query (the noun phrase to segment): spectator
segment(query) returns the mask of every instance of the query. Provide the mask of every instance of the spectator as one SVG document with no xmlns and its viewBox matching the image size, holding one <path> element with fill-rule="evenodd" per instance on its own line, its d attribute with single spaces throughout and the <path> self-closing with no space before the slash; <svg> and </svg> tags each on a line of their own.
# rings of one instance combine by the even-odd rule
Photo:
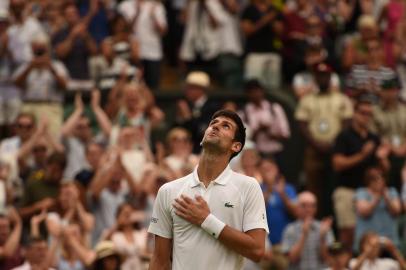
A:
<svg viewBox="0 0 406 270">
<path fill-rule="evenodd" d="M 265 90 L 258 80 L 254 79 L 248 81 L 245 86 L 245 90 L 248 97 L 248 103 L 243 108 L 241 112 L 242 118 L 246 125 L 251 131 L 252 134 L 250 139 L 256 143 L 256 147 L 262 156 L 273 156 L 281 167 L 280 155 L 283 150 L 283 146 L 282 142 L 290 137 L 290 127 L 284 110 L 280 104 L 268 101 L 265 95 Z"/>
<path fill-rule="evenodd" d="M 46 241 L 39 237 L 37 238 L 31 238 L 25 247 L 25 263 L 20 266 L 13 268 L 13 270 L 39 269 L 47 269 L 51 270 L 54 269 L 50 267 L 49 254 L 48 246 Z"/>
<path fill-rule="evenodd" d="M 368 51 L 366 43 L 370 40 L 374 40 L 379 39 L 379 29 L 377 25 L 376 21 L 373 16 L 368 15 L 364 15 L 359 17 L 357 24 L 359 33 L 354 35 L 346 40 L 344 46 L 341 58 L 341 63 L 342 69 L 346 72 L 350 71 L 353 65 L 365 64 L 369 57 L 367 54 Z"/>
<path fill-rule="evenodd" d="M 239 16 L 241 5 L 237 0 L 219 0 L 224 10 L 224 20 L 221 26 L 221 36 L 223 39 L 221 48 L 221 52 L 218 58 L 218 73 L 221 79 L 222 85 L 225 89 L 234 91 L 241 88 L 242 84 L 242 68 L 241 57 L 243 52 L 242 43 L 239 26 Z"/>
<path fill-rule="evenodd" d="M 242 174 L 255 178 L 260 184 L 263 182 L 263 179 L 259 169 L 260 161 L 261 163 L 261 158 L 258 152 L 255 148 L 246 148 L 241 151 L 239 163 L 240 163 L 240 169 L 236 171 Z"/>
<path fill-rule="evenodd" d="M 200 70 L 208 73 L 212 79 L 214 78 L 216 69 L 217 58 L 222 51 L 223 44 L 222 29 L 227 18 L 221 2 L 217 0 L 205 0 L 203 1 L 194 1 L 189 3 L 186 7 L 186 15 L 184 35 L 180 50 L 180 59 L 186 62 L 188 67 L 188 71 Z"/>
<path fill-rule="evenodd" d="M 107 270 L 118 270 L 120 269 L 121 261 L 119 254 L 116 249 L 113 242 L 109 241 L 103 241 L 98 244 L 95 248 L 96 259 L 95 260 L 93 265 L 94 269 Z"/>
<path fill-rule="evenodd" d="M 353 116 L 350 127 L 345 129 L 337 136 L 333 150 L 332 165 L 334 170 L 337 174 L 337 187 L 333 194 L 334 208 L 337 219 L 337 224 L 339 232 L 339 239 L 347 248 L 351 248 L 353 243 L 353 235 L 356 221 L 353 200 L 355 193 L 355 189 L 362 186 L 362 181 L 366 168 L 373 166 L 382 166 L 383 170 L 387 171 L 390 165 L 388 159 L 389 147 L 381 142 L 380 138 L 376 134 L 369 132 L 369 126 L 372 119 L 373 109 L 371 104 L 371 100 L 364 98 L 356 103 Z"/>
<path fill-rule="evenodd" d="M 347 249 L 344 246 L 344 245 L 339 242 L 336 242 L 329 246 L 328 251 L 329 257 L 328 262 L 329 268 L 323 269 L 326 270 L 349 270 L 348 265 L 349 261 L 351 258 L 351 252 Z"/>
<path fill-rule="evenodd" d="M 21 264 L 22 262 L 22 256 L 20 246 L 20 241 L 22 229 L 22 224 L 21 219 L 17 212 L 14 208 L 10 208 L 7 215 L 0 215 L 0 268 L 5 270 L 9 270 Z"/>
<path fill-rule="evenodd" d="M 8 29 L 10 26 L 10 20 L 8 11 L 5 9 L 0 9 L 0 71 L 1 69 L 0 76 L 0 138 L 6 137 L 10 134 L 7 134 L 11 125 L 15 120 L 20 110 L 21 103 L 20 94 L 18 90 L 12 82 L 11 77 L 15 67 L 15 63 L 11 56 L 11 52 L 8 43 L 9 38 Z"/>
<path fill-rule="evenodd" d="M 27 62 L 31 61 L 33 54 L 32 55 L 31 44 L 36 37 L 43 35 L 44 31 L 41 26 L 37 19 L 31 16 L 26 12 L 27 2 L 26 0 L 10 0 L 9 10 L 12 16 L 12 23 L 8 29 L 8 47 L 11 53 L 11 58 L 15 61 L 16 65 L 20 65 Z"/>
<path fill-rule="evenodd" d="M 400 190 L 401 182 L 400 172 L 406 157 L 406 105 L 400 102 L 399 98 L 400 86 L 398 79 L 396 77 L 382 82 L 382 90 L 380 93 L 380 103 L 374 107 L 373 122 L 374 131 L 378 134 L 390 145 L 391 151 L 390 159 L 391 165 L 389 179 L 389 184 Z"/>
<path fill-rule="evenodd" d="M 68 25 L 54 35 L 52 44 L 55 49 L 55 54 L 65 65 L 68 70 L 70 75 L 73 80 L 88 80 L 90 77 L 88 66 L 89 57 L 97 53 L 97 45 L 91 36 L 88 31 L 88 23 L 86 18 L 80 19 L 77 7 L 73 3 L 69 3 L 63 6 L 63 14 Z"/>
<path fill-rule="evenodd" d="M 64 65 L 60 62 L 56 60 L 51 60 L 51 55 L 49 40 L 45 33 L 34 37 L 31 44 L 33 56 L 31 61 L 20 66 L 13 75 L 14 82 L 21 88 L 24 89 L 22 97 L 24 103 L 22 110 L 32 112 L 39 120 L 41 115 L 47 115 L 50 127 L 51 134 L 56 137 L 61 129 L 63 118 L 63 110 L 62 106 L 64 97 L 64 91 L 67 87 L 68 73 Z"/>
<path fill-rule="evenodd" d="M 177 106 L 176 124 L 185 128 L 192 134 L 193 146 L 193 153 L 199 153 L 200 149 L 200 143 L 203 137 L 204 131 L 209 124 L 211 115 L 221 107 L 218 103 L 206 96 L 210 85 L 210 78 L 207 73 L 199 71 L 193 71 L 195 72 L 190 72 L 186 78 L 186 85 L 184 90 L 185 98 L 178 101 Z"/>
<path fill-rule="evenodd" d="M 111 150 L 105 154 L 100 162 L 108 166 L 103 166 L 98 169 L 88 189 L 88 196 L 90 208 L 95 217 L 95 229 L 93 230 L 92 243 L 97 243 L 104 230 L 112 227 L 115 223 L 115 214 L 119 206 L 125 201 L 126 197 L 129 193 L 138 194 L 139 188 L 136 182 L 126 168 L 122 163 L 122 157 L 121 153 L 115 150 Z M 126 180 L 127 188 L 124 184 L 122 180 Z"/>
<path fill-rule="evenodd" d="M 376 234 L 371 232 L 366 232 L 362 237 L 360 243 L 361 250 L 361 254 L 357 258 L 353 258 L 350 262 L 350 269 L 357 270 L 369 270 L 378 269 L 376 270 L 402 269 L 406 267 L 405 261 L 401 253 L 392 242 L 392 241 L 384 237 L 380 237 Z M 388 252 L 392 258 L 380 258 L 381 253 L 385 251 Z"/>
<path fill-rule="evenodd" d="M 307 94 L 319 92 L 319 87 L 315 81 L 314 74 L 315 76 L 315 68 L 319 64 L 325 62 L 326 58 L 327 51 L 321 46 L 316 45 L 314 46 L 308 46 L 305 51 L 304 60 L 307 69 L 294 75 L 292 85 L 292 87 L 297 98 L 300 99 L 307 95 Z M 331 76 L 330 87 L 331 91 L 340 91 L 340 80 L 338 75 L 336 72 L 332 72 Z"/>
<path fill-rule="evenodd" d="M 26 219 L 44 210 L 49 210 L 55 206 L 57 196 L 58 194 L 62 177 L 66 164 L 66 160 L 64 154 L 58 153 L 53 153 L 48 157 L 45 169 L 34 172 L 26 184 L 25 187 L 22 205 L 19 211 L 22 218 Z"/>
<path fill-rule="evenodd" d="M 396 69 L 399 75 L 402 87 L 401 92 L 401 98 L 404 102 L 406 99 L 406 45 L 406 16 L 403 16 L 403 20 L 400 21 L 396 30 L 395 37 L 396 42 L 395 43 Z"/>
<path fill-rule="evenodd" d="M 374 101 L 377 102 L 378 100 L 378 96 L 381 91 L 381 86 L 383 81 L 388 80 L 394 77 L 394 71 L 390 68 L 383 66 L 383 52 L 380 40 L 376 39 L 371 39 L 365 42 L 366 58 L 363 64 L 353 66 L 349 75 L 348 76 L 346 84 L 348 94 L 352 97 L 356 99 L 362 95 L 367 94 L 374 96 L 376 100 Z"/>
<path fill-rule="evenodd" d="M 402 208 L 398 193 L 394 187 L 387 187 L 383 173 L 381 169 L 373 167 L 366 170 L 365 177 L 366 187 L 357 190 L 354 198 L 357 216 L 355 232 L 355 250 L 358 250 L 358 245 L 363 233 L 371 231 L 374 232 L 380 236 L 384 236 L 397 246 L 399 246 L 399 239 L 397 221 L 397 217 L 400 215 Z"/>
<path fill-rule="evenodd" d="M 334 140 L 341 130 L 348 124 L 353 112 L 352 105 L 349 99 L 341 93 L 333 91 L 331 87 L 331 77 L 332 71 L 330 67 L 324 63 L 316 64 L 315 71 L 315 80 L 320 91 L 316 93 L 309 94 L 301 99 L 295 113 L 295 117 L 298 121 L 301 132 L 306 140 L 307 144 L 304 155 L 304 167 L 307 189 L 314 193 L 318 199 L 318 208 L 321 214 L 327 213 L 330 198 L 329 193 L 332 191 L 330 158 Z"/>
<path fill-rule="evenodd" d="M 272 88 L 277 88 L 280 86 L 281 78 L 281 56 L 277 53 L 280 49 L 275 45 L 277 37 L 283 32 L 282 16 L 272 5 L 265 1 L 259 0 L 253 0 L 243 11 L 241 17 L 241 29 L 246 41 L 245 46 L 245 52 L 246 56 L 244 69 L 245 78 L 251 78 L 266 79 L 264 78 L 260 78 L 264 68 L 268 67 L 267 80 Z"/>
<path fill-rule="evenodd" d="M 137 225 L 137 213 L 130 204 L 124 203 L 117 209 L 116 218 L 117 222 L 111 229 L 109 233 L 116 250 L 124 259 L 120 268 L 124 270 L 137 269 L 141 269 L 142 265 L 141 260 L 143 258 L 148 258 L 147 241 L 148 234 L 146 228 L 139 229 L 135 229 L 133 225 Z"/>
<path fill-rule="evenodd" d="M 166 140 L 168 150 L 168 154 L 163 161 L 165 165 L 170 170 L 171 174 L 171 179 L 176 179 L 186 175 L 192 172 L 194 168 L 198 163 L 199 157 L 192 153 L 193 147 L 191 139 L 191 134 L 185 129 L 179 127 L 175 127 L 169 131 Z"/>
<path fill-rule="evenodd" d="M 315 220 L 315 216 L 317 211 L 317 198 L 310 192 L 306 191 L 298 194 L 298 219 L 294 222 L 289 224 L 283 232 L 282 245 L 282 250 L 287 254 L 289 261 L 289 269 L 298 269 L 302 270 L 309 269 L 321 269 L 325 264 L 328 257 L 328 246 L 332 244 L 335 239 L 331 230 L 332 220 L 331 218 L 327 218 L 320 221 Z"/>
<path fill-rule="evenodd" d="M 139 43 L 139 56 L 142 62 L 144 73 L 144 78 L 147 85 L 151 90 L 159 90 L 161 61 L 163 57 L 161 37 L 167 32 L 167 24 L 164 6 L 161 2 L 138 0 L 135 2 L 131 0 L 126 0 L 119 5 L 118 10 L 130 23 L 132 26 L 134 36 L 136 36 Z"/>
<path fill-rule="evenodd" d="M 79 190 L 86 190 L 90 184 L 90 183 L 96 172 L 102 164 L 101 163 L 101 157 L 104 155 L 105 149 L 104 145 L 96 142 L 90 142 L 86 145 L 85 152 L 86 162 L 88 166 L 79 171 L 74 178 L 79 185 Z"/>
</svg>

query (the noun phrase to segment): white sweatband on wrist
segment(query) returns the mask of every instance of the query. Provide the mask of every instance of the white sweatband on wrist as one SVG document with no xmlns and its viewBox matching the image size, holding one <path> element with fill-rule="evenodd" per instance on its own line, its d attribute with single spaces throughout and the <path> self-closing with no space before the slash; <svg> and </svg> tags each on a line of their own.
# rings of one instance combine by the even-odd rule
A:
<svg viewBox="0 0 406 270">
<path fill-rule="evenodd" d="M 206 218 L 201 225 L 201 228 L 205 231 L 212 236 L 217 239 L 222 231 L 226 225 L 226 224 L 217 218 L 212 214 L 209 214 Z"/>
</svg>

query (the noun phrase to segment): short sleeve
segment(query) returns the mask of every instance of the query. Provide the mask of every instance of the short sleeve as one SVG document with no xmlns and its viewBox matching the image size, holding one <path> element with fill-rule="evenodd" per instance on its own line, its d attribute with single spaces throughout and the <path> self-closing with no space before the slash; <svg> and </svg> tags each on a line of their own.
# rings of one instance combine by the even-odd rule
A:
<svg viewBox="0 0 406 270">
<path fill-rule="evenodd" d="M 309 101 L 310 96 L 308 95 L 306 96 L 300 100 L 299 104 L 295 112 L 295 118 L 300 121 L 308 121 L 310 118 L 310 114 L 309 105 L 310 99 Z"/>
<path fill-rule="evenodd" d="M 157 7 L 155 11 L 155 15 L 157 20 L 159 24 L 165 27 L 167 27 L 166 15 L 164 7 L 162 4 L 163 3 L 159 3 L 158 5 L 157 3 Z"/>
<path fill-rule="evenodd" d="M 363 200 L 367 200 L 368 202 L 370 199 L 370 195 L 369 197 L 368 193 L 365 188 L 361 188 L 357 189 L 357 190 L 355 194 L 355 201 Z"/>
<path fill-rule="evenodd" d="M 169 195 L 165 185 L 159 189 L 154 205 L 153 212 L 150 220 L 150 224 L 147 232 L 166 238 L 171 239 L 173 236 L 173 223 L 170 211 L 170 203 L 168 199 Z"/>
<path fill-rule="evenodd" d="M 340 111 L 342 120 L 343 119 L 348 119 L 352 117 L 353 113 L 353 106 L 350 100 L 347 96 L 343 95 L 342 96 L 342 106 Z"/>
<path fill-rule="evenodd" d="M 266 214 L 264 197 L 260 186 L 256 180 L 252 179 L 252 183 L 249 188 L 245 197 L 243 219 L 243 231 L 246 232 L 253 229 L 263 229 L 269 233 Z"/>
<path fill-rule="evenodd" d="M 57 61 L 53 63 L 53 67 L 54 67 L 59 76 L 64 77 L 62 78 L 67 79 L 69 77 L 68 72 L 66 68 L 62 62 Z"/>
</svg>

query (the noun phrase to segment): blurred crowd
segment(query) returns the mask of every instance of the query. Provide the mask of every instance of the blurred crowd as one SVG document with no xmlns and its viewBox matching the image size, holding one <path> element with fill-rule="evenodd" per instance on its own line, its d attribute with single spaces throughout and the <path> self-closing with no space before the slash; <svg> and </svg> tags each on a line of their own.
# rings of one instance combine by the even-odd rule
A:
<svg viewBox="0 0 406 270">
<path fill-rule="evenodd" d="M 260 263 L 246 262 L 245 269 L 309 270 L 328 269 L 406 269 L 406 225 L 404 216 L 406 206 L 406 0 L 135 0 L 0 0 L 0 269 L 53 269 L 70 270 L 93 269 L 147 269 L 154 241 L 147 230 L 155 197 L 160 185 L 191 173 L 198 163 L 201 139 L 213 113 L 222 108 L 237 111 L 246 125 L 247 138 L 246 147 L 230 164 L 234 170 L 256 178 L 263 189 L 270 232 L 266 255 Z M 179 74 L 181 96 L 169 110 L 156 99 L 168 68 Z M 293 158 L 303 160 L 302 179 L 285 179 L 291 163 L 283 157 L 293 130 L 299 130 L 305 149 L 295 149 Z M 292 120 L 286 106 L 268 98 L 273 90 L 295 97 Z M 212 87 L 225 94 L 226 102 L 213 97 Z M 226 98 L 236 93 L 244 97 L 240 103 Z M 153 135 L 158 129 L 162 138 Z"/>
</svg>

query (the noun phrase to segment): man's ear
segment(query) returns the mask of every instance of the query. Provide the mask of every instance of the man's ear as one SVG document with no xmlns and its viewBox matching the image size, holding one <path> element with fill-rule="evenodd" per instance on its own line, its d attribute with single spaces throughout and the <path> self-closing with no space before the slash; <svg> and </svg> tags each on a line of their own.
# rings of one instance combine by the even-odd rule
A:
<svg viewBox="0 0 406 270">
<path fill-rule="evenodd" d="M 234 153 L 236 153 L 240 152 L 242 147 L 242 143 L 240 142 L 233 142 L 231 149 Z"/>
</svg>

